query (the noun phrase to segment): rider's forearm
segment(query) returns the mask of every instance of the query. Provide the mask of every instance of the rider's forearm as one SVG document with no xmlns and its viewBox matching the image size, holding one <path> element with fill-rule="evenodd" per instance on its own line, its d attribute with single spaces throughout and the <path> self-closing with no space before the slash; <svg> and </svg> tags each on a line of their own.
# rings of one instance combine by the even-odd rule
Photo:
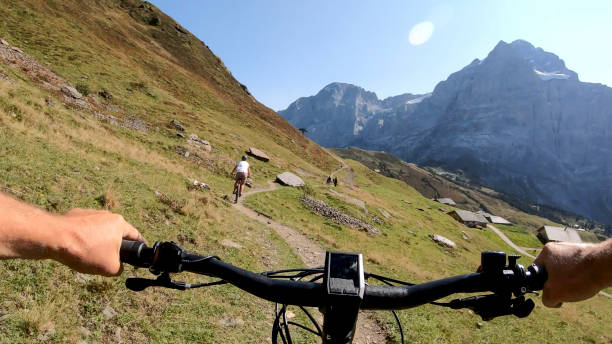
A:
<svg viewBox="0 0 612 344">
<path fill-rule="evenodd" d="M 545 266 L 548 272 L 548 279 L 544 285 L 542 302 L 548 307 L 558 307 L 564 302 L 573 302 L 588 299 L 604 288 L 612 285 L 612 239 L 605 242 L 593 244 L 551 243 L 546 244 L 536 259 L 534 263 Z"/>
<path fill-rule="evenodd" d="M 612 239 L 610 239 L 602 243 L 601 243 L 594 248 L 592 254 L 593 260 L 595 261 L 599 271 L 596 276 L 599 280 L 600 285 L 604 288 L 607 287 L 612 286 Z"/>
<path fill-rule="evenodd" d="M 63 248 L 65 233 L 59 229 L 59 224 L 56 216 L 37 208 L 19 201 L 0 193 L 0 259 L 13 258 L 41 259 L 54 258 Z"/>
<path fill-rule="evenodd" d="M 139 232 L 120 215 L 104 211 L 89 209 L 73 209 L 63 215 L 55 215 L 27 204 L 20 202 L 0 193 L 0 259 L 16 258 L 31 259 L 53 259 L 79 272 L 109 276 L 118 274 L 121 270 L 119 251 L 123 239 L 138 241 L 144 240 Z"/>
</svg>

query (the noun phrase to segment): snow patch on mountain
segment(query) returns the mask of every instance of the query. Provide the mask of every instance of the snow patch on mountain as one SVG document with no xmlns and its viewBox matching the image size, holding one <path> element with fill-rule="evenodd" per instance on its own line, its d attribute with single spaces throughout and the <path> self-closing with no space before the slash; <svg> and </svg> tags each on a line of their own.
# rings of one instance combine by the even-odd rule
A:
<svg viewBox="0 0 612 344">
<path fill-rule="evenodd" d="M 553 79 L 568 79 L 571 77 L 567 74 L 566 74 L 555 72 L 543 72 L 536 69 L 533 69 L 537 76 L 541 78 L 540 79 L 545 81 Z"/>
<path fill-rule="evenodd" d="M 428 98 L 431 97 L 432 93 L 428 93 L 420 97 L 410 100 L 406 101 L 406 104 L 417 104 L 423 101 L 423 100 Z"/>
</svg>

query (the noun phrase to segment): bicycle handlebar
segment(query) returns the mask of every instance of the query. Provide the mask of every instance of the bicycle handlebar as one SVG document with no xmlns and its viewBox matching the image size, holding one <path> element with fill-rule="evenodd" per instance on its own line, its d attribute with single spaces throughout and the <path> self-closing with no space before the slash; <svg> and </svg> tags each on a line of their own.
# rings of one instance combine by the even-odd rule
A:
<svg viewBox="0 0 612 344">
<path fill-rule="evenodd" d="M 204 257 L 187 252 L 171 242 L 158 242 L 152 247 L 147 247 L 144 243 L 124 240 L 121 246 L 120 257 L 123 262 L 139 267 L 149 268 L 154 274 L 171 273 L 186 271 L 219 278 L 249 293 L 272 302 L 311 307 L 322 307 L 326 301 L 326 291 L 322 283 L 279 280 L 233 266 L 212 256 Z M 516 263 L 517 256 L 510 256 L 510 265 L 505 265 L 505 252 L 485 252 L 482 256 L 482 271 L 404 287 L 390 286 L 370 286 L 366 284 L 361 309 L 401 309 L 414 307 L 437 300 L 455 293 L 491 292 L 501 295 L 507 295 L 509 299 L 512 294 L 518 297 L 528 292 L 541 290 L 547 278 L 546 270 L 541 266 L 532 265 L 526 269 Z M 503 265 L 499 255 L 503 253 Z"/>
</svg>

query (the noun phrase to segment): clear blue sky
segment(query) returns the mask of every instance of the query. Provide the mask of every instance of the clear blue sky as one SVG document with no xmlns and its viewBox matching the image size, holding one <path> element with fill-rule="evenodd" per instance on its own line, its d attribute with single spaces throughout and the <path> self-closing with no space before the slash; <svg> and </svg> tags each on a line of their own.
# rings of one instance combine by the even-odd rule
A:
<svg viewBox="0 0 612 344">
<path fill-rule="evenodd" d="M 259 101 L 275 110 L 282 110 L 299 97 L 312 95 L 331 82 L 337 81 L 355 84 L 375 92 L 381 98 L 408 92 L 415 93 L 430 93 L 436 84 L 477 58 L 484 58 L 500 39 L 508 42 L 521 38 L 560 56 L 569 68 L 577 72 L 583 81 L 604 83 L 612 87 L 612 1 L 540 1 L 471 1 L 399 0 L 395 1 L 327 0 L 290 1 L 284 0 L 221 0 L 215 1 L 189 0 L 152 0 L 154 4 L 204 41 Z M 415 46 L 408 41 L 411 28 L 424 21 L 433 23 L 433 32 L 428 42 Z"/>
</svg>

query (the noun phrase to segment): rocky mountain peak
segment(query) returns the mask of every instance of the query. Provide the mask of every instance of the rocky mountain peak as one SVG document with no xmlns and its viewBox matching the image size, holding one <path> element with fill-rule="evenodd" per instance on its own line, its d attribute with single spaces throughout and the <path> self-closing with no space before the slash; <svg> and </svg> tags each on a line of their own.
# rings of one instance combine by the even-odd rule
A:
<svg viewBox="0 0 612 344">
<path fill-rule="evenodd" d="M 476 60 L 438 84 L 431 94 L 419 95 L 405 94 L 380 100 L 372 93 L 351 84 L 331 83 L 315 96 L 301 99 L 280 113 L 295 126 L 308 129 L 308 137 L 326 147 L 356 146 L 362 148 L 389 152 L 409 161 L 428 166 L 439 166 L 452 171 L 461 171 L 473 180 L 519 198 L 571 211 L 611 225 L 612 223 L 612 178 L 608 172 L 612 165 L 610 150 L 612 146 L 612 89 L 602 85 L 580 82 L 576 73 L 568 69 L 558 56 L 523 40 L 508 42 L 500 41 L 484 60 Z"/>
<path fill-rule="evenodd" d="M 559 79 L 569 79 L 578 81 L 578 75 L 573 71 L 568 69 L 565 65 L 564 61 L 554 54 L 546 51 L 539 47 L 537 48 L 530 43 L 524 40 L 519 39 L 509 43 L 501 40 L 490 53 L 484 61 L 488 62 L 495 61 L 499 61 L 505 63 L 510 59 L 521 59 L 527 62 L 528 64 L 542 80 Z"/>
<path fill-rule="evenodd" d="M 375 92 L 368 91 L 361 87 L 346 83 L 337 82 L 333 82 L 324 87 L 321 91 L 319 91 L 315 97 L 320 98 L 328 98 L 333 99 L 336 104 L 343 103 L 353 103 L 357 101 L 364 102 L 370 102 L 375 103 L 379 101 L 379 100 Z"/>
</svg>

